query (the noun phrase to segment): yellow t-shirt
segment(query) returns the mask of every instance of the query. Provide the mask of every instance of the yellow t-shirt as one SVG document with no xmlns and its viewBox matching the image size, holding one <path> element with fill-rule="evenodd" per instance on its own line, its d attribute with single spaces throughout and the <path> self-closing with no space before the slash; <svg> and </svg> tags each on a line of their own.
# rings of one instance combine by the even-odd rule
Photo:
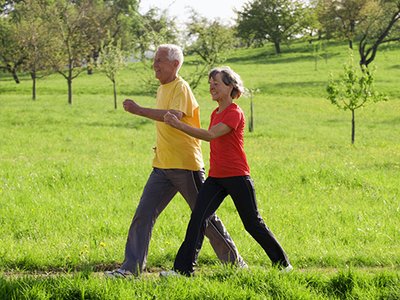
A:
<svg viewBox="0 0 400 300">
<path fill-rule="evenodd" d="M 156 143 L 155 156 L 153 160 L 153 167 L 165 169 L 183 169 L 197 171 L 204 167 L 201 149 L 201 141 L 190 136 L 162 122 L 156 122 L 157 136 Z M 200 127 L 200 119 L 199 106 L 188 84 L 180 76 L 173 81 L 160 86 L 157 91 L 156 108 L 166 110 L 171 109 L 181 111 L 184 115 L 181 121 L 195 127 Z"/>
</svg>

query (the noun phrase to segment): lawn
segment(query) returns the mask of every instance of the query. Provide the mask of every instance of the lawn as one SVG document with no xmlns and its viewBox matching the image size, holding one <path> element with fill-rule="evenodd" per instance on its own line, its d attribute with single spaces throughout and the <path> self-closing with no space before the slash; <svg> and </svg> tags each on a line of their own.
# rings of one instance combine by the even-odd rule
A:
<svg viewBox="0 0 400 300">
<path fill-rule="evenodd" d="M 16 85 L 8 74 L 0 75 L 0 298 L 5 299 L 235 299 L 333 299 L 400 299 L 400 88 L 398 84 L 400 48 L 393 46 L 382 48 L 376 59 L 376 87 L 390 97 L 390 101 L 377 103 L 356 111 L 356 142 L 351 144 L 351 115 L 349 111 L 340 111 L 327 101 L 325 89 L 331 73 L 337 77 L 342 71 L 348 53 L 343 45 L 330 44 L 316 66 L 312 48 L 300 43 L 285 49 L 281 56 L 274 55 L 272 47 L 235 50 L 226 63 L 239 73 L 247 87 L 260 90 L 254 97 L 255 131 L 245 133 L 245 146 L 255 184 L 259 209 L 264 219 L 285 249 L 295 269 L 291 274 L 281 274 L 272 268 L 268 258 L 261 248 L 245 231 L 231 200 L 227 198 L 218 212 L 250 268 L 246 271 L 220 265 L 207 240 L 199 256 L 197 277 L 160 279 L 158 272 L 172 267 L 174 257 L 183 237 L 189 217 L 189 208 L 181 197 L 177 196 L 157 220 L 151 241 L 146 273 L 132 280 L 107 280 L 102 273 L 119 265 L 122 260 L 127 231 L 143 188 L 151 169 L 155 131 L 153 122 L 125 113 L 120 105 L 123 99 L 129 97 L 146 106 L 154 106 L 154 96 L 146 91 L 143 79 L 148 75 L 139 64 L 132 64 L 117 77 L 119 108 L 113 109 L 112 85 L 103 74 L 81 75 L 73 82 L 73 105 L 67 105 L 66 80 L 55 74 L 38 81 L 37 101 L 31 101 L 31 83 L 28 76 L 22 75 L 22 84 Z M 202 126 L 207 127 L 210 113 L 215 106 L 209 98 L 206 77 L 194 92 L 201 106 Z M 248 119 L 250 114 L 249 98 L 242 97 L 237 102 L 244 110 Z M 190 56 L 180 73 L 187 78 L 192 70 Z M 205 141 L 202 145 L 205 162 L 208 167 L 208 145 Z"/>
</svg>

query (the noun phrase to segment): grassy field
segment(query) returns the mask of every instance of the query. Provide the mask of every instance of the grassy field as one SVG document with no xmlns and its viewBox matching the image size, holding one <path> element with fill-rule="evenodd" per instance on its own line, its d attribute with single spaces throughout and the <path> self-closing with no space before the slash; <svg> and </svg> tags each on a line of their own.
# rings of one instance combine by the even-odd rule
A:
<svg viewBox="0 0 400 300">
<path fill-rule="evenodd" d="M 117 266 L 122 260 L 127 231 L 144 185 L 151 170 L 155 132 L 153 122 L 123 112 L 120 102 L 128 96 L 147 106 L 154 106 L 154 97 L 146 92 L 142 82 L 143 71 L 140 65 L 132 65 L 122 72 L 118 80 L 119 109 L 113 110 L 112 85 L 103 74 L 82 75 L 73 82 L 73 105 L 67 105 L 66 81 L 60 75 L 53 75 L 38 82 L 38 101 L 31 101 L 31 83 L 27 75 L 17 86 L 7 74 L 0 75 L 0 299 L 175 299 L 400 299 L 400 86 L 398 82 L 400 68 L 400 48 L 392 46 L 381 49 L 376 59 L 376 87 L 390 97 L 390 101 L 374 104 L 356 112 L 356 143 L 351 145 L 350 112 L 339 111 L 326 100 L 325 90 L 330 73 L 339 76 L 347 59 L 345 46 L 332 44 L 327 47 L 325 59 L 320 59 L 316 68 L 311 48 L 302 43 L 286 49 L 281 56 L 274 55 L 271 47 L 241 50 L 232 53 L 226 63 L 241 75 L 247 87 L 261 89 L 254 99 L 255 113 L 255 132 L 245 134 L 246 150 L 256 188 L 259 207 L 262 215 L 287 252 L 295 268 L 293 273 L 284 275 L 271 268 L 270 261 L 261 248 L 245 231 L 230 199 L 226 199 L 218 212 L 249 266 L 249 270 L 239 270 L 220 265 L 207 241 L 200 254 L 197 277 L 160 279 L 157 272 L 171 267 L 189 219 L 189 209 L 181 196 L 176 197 L 159 218 L 155 226 L 150 247 L 146 275 L 130 280 L 107 280 L 101 273 Z M 195 92 L 202 109 L 202 125 L 207 127 L 210 112 L 216 105 L 210 100 L 206 78 Z M 249 118 L 249 99 L 241 98 L 238 102 Z M 188 75 L 191 70 L 189 57 L 181 75 Z M 204 158 L 208 165 L 208 143 L 203 143 Z"/>
</svg>

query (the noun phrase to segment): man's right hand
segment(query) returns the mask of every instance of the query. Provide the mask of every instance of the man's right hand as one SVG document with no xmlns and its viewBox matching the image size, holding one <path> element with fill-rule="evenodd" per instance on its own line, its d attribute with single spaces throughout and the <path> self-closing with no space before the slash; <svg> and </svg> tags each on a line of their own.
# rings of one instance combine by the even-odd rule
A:
<svg viewBox="0 0 400 300">
<path fill-rule="evenodd" d="M 130 99 L 125 99 L 123 103 L 124 110 L 129 112 L 133 114 L 139 114 L 139 112 L 141 108 L 137 103 Z"/>
</svg>

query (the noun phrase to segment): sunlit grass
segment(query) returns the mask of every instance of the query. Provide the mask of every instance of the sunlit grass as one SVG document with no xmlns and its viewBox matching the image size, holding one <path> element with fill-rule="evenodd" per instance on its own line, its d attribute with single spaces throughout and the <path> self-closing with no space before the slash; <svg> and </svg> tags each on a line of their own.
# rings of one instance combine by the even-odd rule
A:
<svg viewBox="0 0 400 300">
<path fill-rule="evenodd" d="M 389 49 L 377 57 L 377 83 L 391 98 L 389 102 L 375 104 L 356 112 L 356 141 L 353 147 L 350 142 L 350 113 L 338 110 L 325 99 L 325 87 L 330 72 L 339 73 L 346 58 L 343 46 L 332 46 L 329 61 L 320 61 L 316 72 L 312 57 L 305 46 L 299 46 L 276 58 L 269 48 L 240 50 L 226 63 L 241 74 L 247 87 L 261 89 L 254 97 L 255 115 L 255 132 L 245 134 L 245 145 L 256 189 L 260 212 L 287 252 L 297 271 L 290 277 L 282 277 L 272 270 L 267 255 L 245 231 L 231 200 L 227 198 L 218 212 L 251 269 L 242 272 L 220 266 L 208 242 L 204 245 L 199 258 L 199 276 L 193 279 L 159 280 L 156 274 L 138 280 L 109 282 L 95 272 L 115 267 L 121 262 L 128 228 L 151 167 L 155 136 L 153 122 L 130 115 L 122 110 L 120 103 L 127 96 L 146 106 L 154 106 L 154 98 L 145 94 L 145 86 L 140 78 L 141 66 L 132 66 L 119 74 L 119 109 L 113 110 L 112 87 L 103 74 L 83 75 L 74 80 L 73 106 L 67 104 L 66 82 L 60 75 L 52 75 L 38 82 L 38 101 L 30 100 L 31 84 L 26 76 L 18 86 L 2 73 L 0 85 L 0 268 L 0 298 L 76 298 L 85 295 L 107 299 L 154 297 L 181 299 L 192 294 L 194 298 L 234 299 L 280 297 L 296 299 L 310 299 L 334 297 L 377 298 L 395 298 L 399 296 L 400 232 L 399 190 L 400 182 L 400 117 L 399 87 L 395 78 L 399 49 Z M 174 257 L 183 237 L 190 214 L 185 201 L 178 195 L 159 218 L 154 228 L 147 265 L 152 273 L 172 267 Z M 201 116 L 204 128 L 208 125 L 210 112 L 215 106 L 208 95 L 208 88 L 205 80 L 195 92 L 202 109 Z M 249 100 L 242 97 L 238 102 L 249 118 Z M 203 143 L 204 158 L 208 167 L 208 143 Z M 33 275 L 45 272 L 57 274 L 51 277 Z M 183 75 L 191 72 L 188 68 L 182 70 Z"/>
</svg>

